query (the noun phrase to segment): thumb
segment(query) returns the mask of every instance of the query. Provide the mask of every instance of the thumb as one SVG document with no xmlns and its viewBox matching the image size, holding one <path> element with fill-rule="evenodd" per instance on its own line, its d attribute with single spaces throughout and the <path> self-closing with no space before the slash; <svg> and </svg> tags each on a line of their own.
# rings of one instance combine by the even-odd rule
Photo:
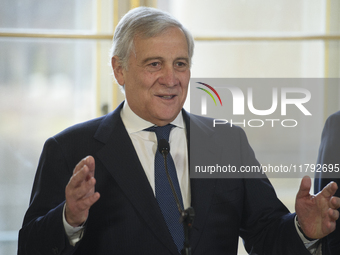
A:
<svg viewBox="0 0 340 255">
<path fill-rule="evenodd" d="M 300 198 L 305 197 L 311 195 L 309 194 L 311 187 L 311 178 L 308 176 L 304 176 L 302 180 L 301 181 L 300 187 L 296 197 L 297 199 Z"/>
</svg>

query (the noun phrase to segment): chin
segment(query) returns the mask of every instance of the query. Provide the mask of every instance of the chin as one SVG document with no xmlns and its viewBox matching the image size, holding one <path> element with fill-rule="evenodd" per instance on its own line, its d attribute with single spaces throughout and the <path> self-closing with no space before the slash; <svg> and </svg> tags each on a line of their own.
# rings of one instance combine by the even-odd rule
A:
<svg viewBox="0 0 340 255">
<path fill-rule="evenodd" d="M 178 113 L 173 115 L 162 116 L 165 118 L 162 118 L 162 120 L 169 123 L 175 119 L 177 117 Z"/>
</svg>

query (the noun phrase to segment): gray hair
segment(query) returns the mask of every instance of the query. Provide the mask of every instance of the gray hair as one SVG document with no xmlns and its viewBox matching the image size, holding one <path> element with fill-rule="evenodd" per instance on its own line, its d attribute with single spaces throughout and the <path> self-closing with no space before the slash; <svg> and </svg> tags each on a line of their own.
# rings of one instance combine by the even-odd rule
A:
<svg viewBox="0 0 340 255">
<path fill-rule="evenodd" d="M 110 51 L 110 59 L 115 55 L 119 57 L 120 63 L 126 70 L 128 66 L 128 61 L 130 54 L 134 49 L 133 41 L 136 35 L 142 36 L 144 38 L 149 38 L 160 34 L 170 27 L 177 27 L 181 29 L 185 35 L 188 47 L 188 52 L 190 64 L 193 55 L 194 45 L 194 41 L 190 32 L 178 21 L 173 17 L 167 13 L 154 8 L 146 7 L 139 7 L 131 10 L 123 16 L 117 26 L 114 34 L 112 47 Z"/>
</svg>

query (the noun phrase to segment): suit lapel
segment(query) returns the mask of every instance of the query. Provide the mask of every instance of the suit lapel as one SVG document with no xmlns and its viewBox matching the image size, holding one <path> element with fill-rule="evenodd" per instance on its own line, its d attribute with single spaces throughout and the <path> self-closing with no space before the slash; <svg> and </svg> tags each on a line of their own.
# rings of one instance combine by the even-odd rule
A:
<svg viewBox="0 0 340 255">
<path fill-rule="evenodd" d="M 121 104 L 114 112 L 109 114 L 97 131 L 95 137 L 106 145 L 96 154 L 113 177 L 131 203 L 143 218 L 158 239 L 171 251 L 175 254 L 177 254 L 177 249 L 168 230 L 165 222 L 152 189 L 146 176 L 133 145 L 120 117 Z"/>
</svg>

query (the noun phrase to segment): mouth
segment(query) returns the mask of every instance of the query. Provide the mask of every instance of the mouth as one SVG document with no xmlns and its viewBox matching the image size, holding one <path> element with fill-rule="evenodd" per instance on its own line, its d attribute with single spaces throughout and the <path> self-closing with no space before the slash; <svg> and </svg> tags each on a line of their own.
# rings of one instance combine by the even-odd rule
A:
<svg viewBox="0 0 340 255">
<path fill-rule="evenodd" d="M 157 97 L 161 98 L 162 99 L 168 100 L 172 99 L 177 95 L 158 95 Z"/>
</svg>

